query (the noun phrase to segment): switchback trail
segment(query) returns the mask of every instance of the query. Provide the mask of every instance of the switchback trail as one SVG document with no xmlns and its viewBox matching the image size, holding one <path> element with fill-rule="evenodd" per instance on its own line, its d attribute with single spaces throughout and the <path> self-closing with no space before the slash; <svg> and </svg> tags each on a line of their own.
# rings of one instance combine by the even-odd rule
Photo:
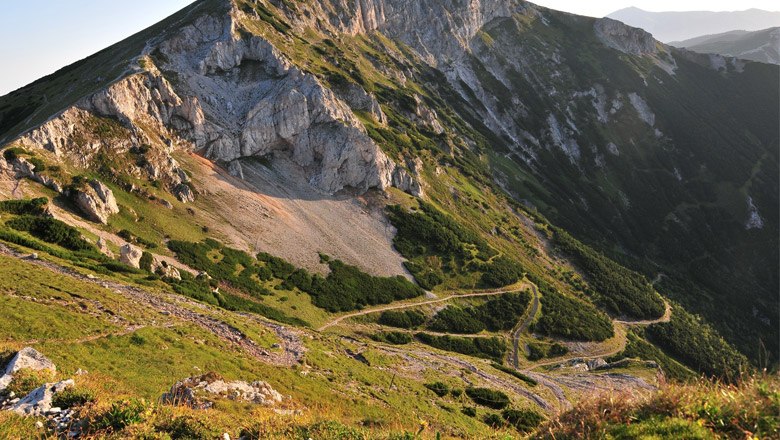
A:
<svg viewBox="0 0 780 440">
<path fill-rule="evenodd" d="M 523 368 L 522 372 L 527 372 L 545 366 L 560 364 L 575 359 L 591 360 L 592 359 L 607 357 L 620 353 L 625 349 L 627 342 L 626 327 L 637 326 L 645 326 L 660 323 L 670 322 L 671 316 L 671 306 L 668 301 L 664 300 L 665 304 L 665 311 L 663 315 L 657 319 L 651 320 L 629 321 L 616 319 L 612 321 L 615 327 L 616 337 L 619 342 L 617 347 L 606 351 L 582 355 L 583 354 L 564 356 L 553 360 L 534 363 Z M 517 356 L 517 351 L 514 355 Z"/>
<path fill-rule="evenodd" d="M 533 297 L 531 306 L 525 319 L 519 323 L 515 330 L 512 332 L 513 348 L 513 358 L 514 366 L 517 370 L 519 363 L 519 342 L 520 336 L 528 327 L 536 315 L 538 310 L 539 302 L 539 296 L 537 287 L 534 283 L 529 283 L 532 289 Z"/>
<path fill-rule="evenodd" d="M 452 299 L 487 296 L 494 296 L 509 293 L 519 292 L 524 289 L 522 285 L 512 289 L 507 289 L 459 294 L 454 293 L 442 298 L 419 302 L 392 305 L 392 304 L 351 313 L 335 318 L 318 328 L 317 330 L 321 332 L 333 326 L 337 325 L 343 320 L 356 317 L 389 310 L 396 310 L 434 304 L 448 301 Z"/>
</svg>

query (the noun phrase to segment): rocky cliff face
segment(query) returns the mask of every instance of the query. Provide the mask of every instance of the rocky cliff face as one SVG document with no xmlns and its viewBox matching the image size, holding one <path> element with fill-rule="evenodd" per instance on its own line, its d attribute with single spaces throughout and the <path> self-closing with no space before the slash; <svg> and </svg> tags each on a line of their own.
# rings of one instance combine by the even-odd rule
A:
<svg viewBox="0 0 780 440">
<path fill-rule="evenodd" d="M 236 15 L 241 13 L 234 10 L 228 15 L 204 15 L 157 45 L 147 47 L 139 62 L 143 69 L 82 100 L 56 117 L 13 142 L 29 148 L 44 148 L 59 156 L 64 155 L 86 167 L 106 139 L 85 139 L 81 132 L 89 131 L 90 119 L 97 116 L 118 120 L 129 136 L 118 140 L 110 147 L 126 151 L 141 145 L 161 145 L 167 149 L 178 147 L 198 150 L 211 159 L 226 163 L 245 157 L 271 157 L 291 161 L 303 169 L 309 184 L 328 195 L 349 188 L 362 192 L 370 188 L 384 189 L 391 186 L 420 195 L 416 177 L 394 163 L 371 139 L 348 105 L 322 84 L 316 77 L 297 68 L 269 42 L 259 36 L 248 36 L 237 27 Z M 193 195 L 186 185 L 187 177 L 170 156 L 164 156 L 135 171 L 166 182 L 168 188 L 182 201 L 192 201 Z M 353 106 L 370 112 L 380 124 L 385 116 L 374 98 L 355 85 L 344 94 Z M 175 86 L 164 77 L 160 70 L 177 74 Z"/>
</svg>

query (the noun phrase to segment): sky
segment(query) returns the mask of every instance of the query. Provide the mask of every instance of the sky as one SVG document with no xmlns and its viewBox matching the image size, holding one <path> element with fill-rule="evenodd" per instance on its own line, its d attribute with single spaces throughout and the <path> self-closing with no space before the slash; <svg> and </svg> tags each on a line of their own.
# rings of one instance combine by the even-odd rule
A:
<svg viewBox="0 0 780 440">
<path fill-rule="evenodd" d="M 193 0 L 0 0 L 0 58 L 3 62 L 0 71 L 0 97 L 60 68 L 84 58 L 157 22 L 189 4 Z M 535 0 L 537 4 L 574 13 L 599 17 L 629 6 L 636 6 L 649 11 L 676 10 L 742 10 L 752 8 L 779 10 L 778 0 L 744 0 L 739 2 L 723 0 Z"/>
<path fill-rule="evenodd" d="M 780 10 L 780 2 L 776 0 L 745 0 L 741 1 L 729 0 L 528 0 L 534 3 L 550 8 L 593 17 L 602 17 L 620 9 L 633 6 L 648 11 L 656 12 L 669 11 L 729 11 L 744 10 L 753 8 L 774 11 Z"/>
</svg>

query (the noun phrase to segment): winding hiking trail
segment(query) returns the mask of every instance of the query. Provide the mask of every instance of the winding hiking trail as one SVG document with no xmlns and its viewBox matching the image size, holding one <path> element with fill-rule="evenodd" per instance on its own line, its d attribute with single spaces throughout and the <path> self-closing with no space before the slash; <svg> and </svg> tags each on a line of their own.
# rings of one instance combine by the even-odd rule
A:
<svg viewBox="0 0 780 440">
<path fill-rule="evenodd" d="M 445 302 L 453 299 L 462 298 L 492 296 L 501 295 L 507 293 L 512 293 L 522 291 L 524 286 L 527 286 L 527 282 L 522 285 L 510 289 L 506 289 L 466 293 L 459 294 L 454 292 L 445 297 L 432 300 L 410 303 L 391 305 L 387 305 L 346 314 L 333 319 L 317 329 L 319 333 L 342 322 L 343 320 L 375 313 L 391 310 L 397 310 L 427 305 Z"/>
<path fill-rule="evenodd" d="M 513 348 L 513 360 L 514 366 L 517 370 L 519 363 L 519 344 L 520 336 L 529 326 L 535 317 L 538 311 L 539 301 L 539 295 L 537 286 L 533 283 L 529 283 L 531 287 L 533 296 L 531 306 L 524 320 L 520 322 L 512 332 Z"/>
<path fill-rule="evenodd" d="M 522 372 L 526 373 L 541 367 L 559 364 L 575 359 L 590 360 L 598 358 L 608 357 L 620 353 L 625 349 L 627 342 L 627 327 L 636 326 L 645 326 L 660 323 L 669 322 L 671 318 L 671 306 L 668 301 L 664 300 L 665 306 L 665 313 L 660 317 L 653 320 L 644 320 L 636 321 L 620 320 L 616 319 L 612 321 L 615 328 L 615 334 L 614 338 L 618 341 L 617 347 L 604 351 L 584 355 L 580 354 L 576 354 L 560 357 L 553 360 L 533 363 L 523 368 Z M 515 368 L 519 369 L 516 364 Z M 517 351 L 514 355 L 517 356 Z"/>
</svg>

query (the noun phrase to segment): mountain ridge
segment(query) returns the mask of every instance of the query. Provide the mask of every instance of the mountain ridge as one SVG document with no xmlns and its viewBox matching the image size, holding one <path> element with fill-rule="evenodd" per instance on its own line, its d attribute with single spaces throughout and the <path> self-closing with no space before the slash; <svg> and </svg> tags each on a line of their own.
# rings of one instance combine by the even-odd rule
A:
<svg viewBox="0 0 780 440">
<path fill-rule="evenodd" d="M 226 372 L 236 381 L 258 376 L 290 398 L 293 411 L 322 408 L 323 415 L 387 434 L 392 429 L 412 430 L 420 407 L 438 431 L 454 437 L 495 435 L 494 429 L 529 431 L 515 411 L 528 411 L 535 424 L 598 390 L 654 390 L 665 378 L 684 381 L 699 373 L 733 380 L 747 364 L 777 363 L 774 339 L 778 212 L 775 66 L 676 49 L 616 20 L 578 17 L 515 0 L 485 1 L 330 0 L 323 2 L 202 0 L 120 44 L 0 99 L 0 197 L 0 238 L 13 249 L 0 258 L 1 269 L 28 293 L 34 285 L 61 285 L 64 317 L 96 332 L 94 339 L 74 336 L 53 319 L 53 333 L 74 346 L 37 344 L 69 373 L 84 365 L 102 374 L 107 365 L 84 344 L 131 351 L 156 374 L 151 384 L 140 384 L 130 359 L 118 371 L 119 382 L 135 396 L 153 397 L 184 381 L 190 364 Z M 111 303 L 119 319 L 70 308 L 71 284 L 102 284 L 138 291 L 152 306 L 185 297 L 172 317 L 122 295 L 89 292 L 89 304 Z M 22 323 L 54 307 L 2 293 L 1 298 L 29 311 Z M 274 369 L 262 360 L 294 349 L 290 369 Z M 146 343 L 160 345 L 171 372 L 152 361 Z M 247 418 L 244 409 L 216 405 L 220 417 Z M 150 419 L 139 424 L 157 433 L 175 429 Z M 20 344 L 29 326 L 10 330 L 10 344 Z M 70 275 L 55 284 L 46 268 Z M 89 210 L 104 212 L 105 222 L 90 221 Z M 25 252 L 35 252 L 40 262 L 24 262 Z M 508 413 L 495 411 L 503 401 L 512 405 Z"/>
</svg>

